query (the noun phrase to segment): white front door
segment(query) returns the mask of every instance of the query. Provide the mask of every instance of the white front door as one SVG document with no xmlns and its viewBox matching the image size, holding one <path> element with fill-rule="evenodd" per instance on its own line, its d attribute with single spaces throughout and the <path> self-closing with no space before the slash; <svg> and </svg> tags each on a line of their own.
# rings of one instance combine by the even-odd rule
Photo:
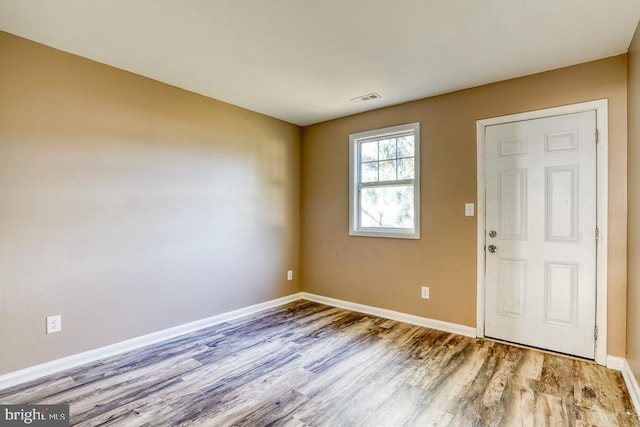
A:
<svg viewBox="0 0 640 427">
<path fill-rule="evenodd" d="M 584 112 L 489 126 L 485 127 L 486 247 L 485 336 L 593 359 L 595 346 L 596 286 L 596 111 Z"/>
</svg>

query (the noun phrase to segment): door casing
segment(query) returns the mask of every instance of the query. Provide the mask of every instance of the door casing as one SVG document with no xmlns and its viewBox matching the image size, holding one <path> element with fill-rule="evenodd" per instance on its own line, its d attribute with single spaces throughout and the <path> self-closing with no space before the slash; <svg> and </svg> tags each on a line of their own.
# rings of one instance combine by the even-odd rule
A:
<svg viewBox="0 0 640 427">
<path fill-rule="evenodd" d="M 580 103 L 478 120 L 476 124 L 477 138 L 477 318 L 476 335 L 484 338 L 485 308 L 485 238 L 486 234 L 485 225 L 485 166 L 484 162 L 485 150 L 485 127 L 492 125 L 588 111 L 596 111 L 596 123 L 598 131 L 596 174 L 597 207 L 596 222 L 599 232 L 599 238 L 596 249 L 596 325 L 598 332 L 595 351 L 595 361 L 601 365 L 607 365 L 607 287 L 608 219 L 608 99 L 603 99 Z"/>
</svg>

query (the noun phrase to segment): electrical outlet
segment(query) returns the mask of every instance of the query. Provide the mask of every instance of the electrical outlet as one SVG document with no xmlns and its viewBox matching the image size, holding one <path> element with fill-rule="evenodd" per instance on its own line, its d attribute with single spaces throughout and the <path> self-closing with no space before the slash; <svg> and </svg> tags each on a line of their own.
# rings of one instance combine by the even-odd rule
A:
<svg viewBox="0 0 640 427">
<path fill-rule="evenodd" d="M 430 297 L 429 291 L 429 287 L 423 286 L 421 289 L 421 297 L 424 299 L 429 299 Z"/>
<path fill-rule="evenodd" d="M 287 280 L 289 281 L 293 280 L 293 270 L 288 270 L 287 273 Z"/>
<path fill-rule="evenodd" d="M 61 330 L 61 315 L 57 315 L 53 316 L 48 316 L 46 319 L 46 333 L 49 334 L 62 331 Z"/>
</svg>

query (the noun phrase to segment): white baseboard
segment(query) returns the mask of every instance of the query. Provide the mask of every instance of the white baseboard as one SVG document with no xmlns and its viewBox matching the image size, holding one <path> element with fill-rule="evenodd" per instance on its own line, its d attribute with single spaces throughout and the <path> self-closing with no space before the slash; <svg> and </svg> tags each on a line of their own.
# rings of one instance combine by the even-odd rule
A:
<svg viewBox="0 0 640 427">
<path fill-rule="evenodd" d="M 370 306 L 360 304 L 318 295 L 304 292 L 299 295 L 303 299 L 336 307 L 389 319 L 452 333 L 475 338 L 476 336 L 476 328 L 458 324 L 446 322 L 404 313 L 386 309 Z"/>
<path fill-rule="evenodd" d="M 616 356 L 608 355 L 607 354 L 606 363 L 606 367 L 614 370 L 621 371 L 622 371 L 625 363 L 626 362 L 624 358 Z"/>
<path fill-rule="evenodd" d="M 637 382 L 635 377 L 626 359 L 623 359 L 623 365 L 622 374 L 628 389 L 632 403 L 637 414 L 640 414 L 640 387 Z"/>
<path fill-rule="evenodd" d="M 291 295 L 246 307 L 189 323 L 166 329 L 149 334 L 66 357 L 5 374 L 0 376 L 0 390 L 62 371 L 101 359 L 119 354 L 166 340 L 204 328 L 245 316 L 251 315 L 264 310 L 276 307 L 301 299 L 301 293 Z"/>
<path fill-rule="evenodd" d="M 477 332 L 475 327 L 467 326 L 423 317 L 318 295 L 304 292 L 294 294 L 236 310 L 149 334 L 103 347 L 73 355 L 2 375 L 0 375 L 0 390 L 101 359 L 119 354 L 169 339 L 204 328 L 276 307 L 301 299 L 307 300 L 345 309 L 389 319 L 475 338 Z M 607 360 L 607 367 L 621 371 L 627 384 L 636 411 L 640 414 L 640 389 L 625 359 L 620 357 L 608 355 Z"/>
</svg>

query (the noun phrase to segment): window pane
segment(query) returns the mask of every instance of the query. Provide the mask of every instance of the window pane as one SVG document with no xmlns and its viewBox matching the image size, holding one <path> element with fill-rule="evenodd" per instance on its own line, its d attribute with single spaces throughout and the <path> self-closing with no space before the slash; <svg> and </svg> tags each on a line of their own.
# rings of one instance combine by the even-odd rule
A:
<svg viewBox="0 0 640 427">
<path fill-rule="evenodd" d="M 360 204 L 361 226 L 366 227 L 403 228 L 410 229 L 414 228 L 414 220 L 413 216 L 414 210 L 414 195 L 413 186 L 395 186 L 391 187 L 368 187 L 362 188 Z"/>
<path fill-rule="evenodd" d="M 413 135 L 409 136 L 398 138 L 398 157 L 412 157 L 415 155 L 414 144 L 414 136 Z"/>
<path fill-rule="evenodd" d="M 396 159 L 396 138 L 392 139 L 379 140 L 379 160 Z"/>
<path fill-rule="evenodd" d="M 392 181 L 396 180 L 396 163 L 395 159 L 390 161 L 383 161 L 379 162 L 379 181 Z"/>
<path fill-rule="evenodd" d="M 414 158 L 406 158 L 404 159 L 398 159 L 398 180 L 407 179 L 414 179 Z"/>
<path fill-rule="evenodd" d="M 363 163 L 361 166 L 361 182 L 374 182 L 378 181 L 378 162 L 371 162 L 369 163 Z"/>
<path fill-rule="evenodd" d="M 378 161 L 378 141 L 374 141 L 370 142 L 361 143 L 360 146 L 361 157 L 360 162 Z"/>
<path fill-rule="evenodd" d="M 362 236 L 419 239 L 420 207 L 416 199 L 420 189 L 420 160 L 417 156 L 420 150 L 420 125 L 418 122 L 349 134 L 350 161 L 349 166 L 349 236 Z"/>
</svg>

